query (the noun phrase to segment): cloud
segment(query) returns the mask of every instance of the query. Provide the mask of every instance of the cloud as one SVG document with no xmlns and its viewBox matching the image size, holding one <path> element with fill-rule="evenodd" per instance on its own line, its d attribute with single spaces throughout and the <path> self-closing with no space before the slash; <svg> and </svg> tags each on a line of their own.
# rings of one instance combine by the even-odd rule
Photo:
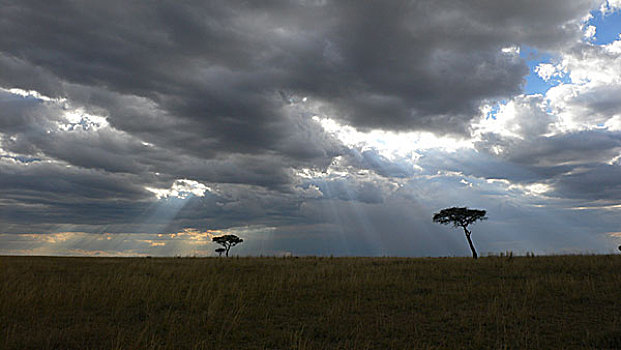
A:
<svg viewBox="0 0 621 350">
<path fill-rule="evenodd" d="M 228 229 L 253 236 L 240 251 L 305 253 L 455 255 L 463 254 L 461 239 L 429 222 L 430 213 L 444 206 L 463 205 L 494 208 L 497 219 L 480 233 L 491 242 L 485 249 L 510 249 L 510 242 L 519 242 L 521 249 L 554 249 L 554 241 L 536 236 L 557 227 L 550 223 L 537 228 L 534 222 L 548 222 L 546 215 L 562 218 L 553 223 L 565 229 L 569 207 L 613 206 L 621 199 L 618 186 L 621 119 L 619 112 L 621 40 L 600 46 L 583 39 L 600 32 L 585 21 L 590 10 L 616 11 L 618 3 L 581 0 L 468 2 L 440 1 L 353 3 L 327 1 L 279 1 L 255 4 L 242 1 L 130 3 L 119 1 L 104 3 L 10 1 L 0 9 L 0 186 L 1 232 L 7 234 L 64 232 L 132 234 L 125 248 L 97 241 L 83 254 L 142 254 L 151 250 L 165 255 L 182 250 L 179 237 L 207 237 L 201 233 Z M 536 73 L 553 86 L 544 94 L 523 95 L 524 79 L 529 73 L 525 47 L 553 57 L 537 66 Z M 570 247 L 581 238 L 579 230 L 569 227 L 567 235 L 554 238 Z M 608 214 L 599 211 L 590 222 L 606 218 L 593 235 L 613 230 Z M 526 218 L 531 235 L 517 238 L 521 227 L 514 217 Z M 185 231 L 172 241 L 159 241 L 153 234 Z M 14 249 L 42 253 L 41 247 L 21 246 Z M 602 243 L 589 236 L 590 245 L 602 251 Z M 493 230 L 502 230 L 504 235 L 495 239 Z"/>
<path fill-rule="evenodd" d="M 5 76 L 3 84 L 20 87 L 36 77 L 24 71 L 41 70 L 60 81 L 54 91 L 42 91 L 52 97 L 72 93 L 63 87 L 67 83 L 106 88 L 123 95 L 149 99 L 169 114 L 177 117 L 220 147 L 235 147 L 245 152 L 278 147 L 272 142 L 295 130 L 279 112 L 281 101 L 275 94 L 281 90 L 294 92 L 315 101 L 332 116 L 363 127 L 415 128 L 460 131 L 473 116 L 480 101 L 491 98 L 512 96 L 518 93 L 527 69 L 520 57 L 504 54 L 501 49 L 511 45 L 528 45 L 545 49 L 556 47 L 581 36 L 578 18 L 594 5 L 589 1 L 524 2 L 466 3 L 427 1 L 414 3 L 394 2 L 387 4 L 352 4 L 333 2 L 311 7 L 290 0 L 260 5 L 226 1 L 209 3 L 189 2 L 179 6 L 166 2 L 147 5 L 119 2 L 111 5 L 61 3 L 54 6 L 33 2 L 16 2 L 4 7 L 3 38 L 0 42 L 6 63 L 23 72 L 20 76 Z M 123 115 L 110 115 L 112 125 L 123 125 Z"/>
<path fill-rule="evenodd" d="M 162 189 L 147 187 L 146 188 L 148 191 L 153 192 L 158 199 L 173 197 L 181 199 L 185 199 L 190 196 L 194 196 L 203 197 L 206 192 L 210 191 L 210 188 L 199 182 L 191 180 L 183 179 L 175 180 L 172 185 L 169 189 Z"/>
</svg>

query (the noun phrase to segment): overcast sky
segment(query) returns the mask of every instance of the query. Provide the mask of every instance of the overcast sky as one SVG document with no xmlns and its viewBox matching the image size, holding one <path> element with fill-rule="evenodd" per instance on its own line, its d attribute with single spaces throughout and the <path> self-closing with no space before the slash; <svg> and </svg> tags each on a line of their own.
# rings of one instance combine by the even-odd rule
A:
<svg viewBox="0 0 621 350">
<path fill-rule="evenodd" d="M 462 231 L 432 223 L 433 213 L 447 207 L 462 206 L 487 210 L 489 219 L 472 227 L 474 244 L 483 255 L 511 251 L 521 254 L 613 253 L 621 238 L 621 1 L 553 0 L 446 1 L 442 0 L 369 2 L 316 0 L 262 1 L 70 1 L 0 0 L 0 254 L 103 255 L 215 255 L 211 236 L 232 233 L 246 240 L 234 252 L 243 255 L 469 256 L 470 252 Z"/>
</svg>

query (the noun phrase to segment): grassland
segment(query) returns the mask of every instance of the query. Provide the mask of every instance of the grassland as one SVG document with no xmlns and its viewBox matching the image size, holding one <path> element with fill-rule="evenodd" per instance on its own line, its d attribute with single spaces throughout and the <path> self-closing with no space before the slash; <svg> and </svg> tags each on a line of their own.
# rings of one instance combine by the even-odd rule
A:
<svg viewBox="0 0 621 350">
<path fill-rule="evenodd" d="M 0 348 L 7 349 L 345 349 L 484 348 L 621 348 L 621 256 L 490 257 L 477 260 L 462 258 L 432 259 L 380 258 L 151 258 L 90 258 L 0 257 Z"/>
</svg>

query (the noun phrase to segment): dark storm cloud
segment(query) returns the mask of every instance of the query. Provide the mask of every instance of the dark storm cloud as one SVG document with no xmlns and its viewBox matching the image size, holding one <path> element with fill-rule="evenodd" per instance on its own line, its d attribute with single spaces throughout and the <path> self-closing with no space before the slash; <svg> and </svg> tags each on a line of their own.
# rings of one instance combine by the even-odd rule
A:
<svg viewBox="0 0 621 350">
<path fill-rule="evenodd" d="M 277 90 L 293 91 L 322 102 L 333 117 L 346 119 L 359 126 L 391 128 L 418 128 L 459 131 L 472 116 L 481 100 L 518 94 L 527 68 L 521 59 L 499 52 L 502 47 L 519 44 L 548 48 L 579 37 L 580 33 L 575 23 L 576 14 L 586 13 L 591 5 L 589 1 L 511 2 L 455 2 L 431 1 L 379 3 L 333 2 L 312 6 L 303 2 L 279 1 L 262 4 L 242 2 L 129 3 L 125 2 L 99 3 L 8 1 L 2 8 L 0 47 L 5 55 L 2 63 L 16 65 L 16 58 L 35 70 L 47 72 L 63 81 L 101 87 L 124 94 L 146 97 L 173 116 L 183 118 L 198 134 L 216 140 L 211 146 L 250 152 L 279 148 L 275 142 L 291 132 L 291 128 L 279 111 L 281 101 L 273 97 Z M 33 73 L 3 76 L 4 84 L 31 88 Z M 121 116 L 110 115 L 113 125 L 122 125 Z M 50 95 L 60 96 L 65 94 L 61 85 Z"/>
<path fill-rule="evenodd" d="M 322 198 L 327 200 L 336 199 L 347 201 L 355 201 L 365 203 L 382 203 L 384 199 L 392 190 L 391 182 L 383 179 L 373 178 L 370 176 L 360 176 L 350 175 L 346 177 L 340 177 L 323 180 L 314 180 L 309 182 L 316 187 L 322 194 Z"/>
<path fill-rule="evenodd" d="M 72 167 L 62 164 L 34 161 L 26 163 L 3 157 L 0 160 L 0 191 L 3 197 L 0 201 L 1 213 L 0 220 L 3 224 L 3 232 L 41 232 L 38 226 L 47 228 L 64 223 L 91 225 L 102 225 L 127 222 L 129 218 L 138 215 L 145 207 L 151 195 L 145 191 L 142 185 L 143 179 L 135 175 L 123 174 L 114 175 L 96 170 Z M 15 231 L 11 229 L 11 223 L 15 225 Z"/>
<path fill-rule="evenodd" d="M 621 133 L 617 132 L 612 132 L 592 130 L 564 134 L 548 137 L 542 137 L 530 139 L 526 142 L 518 142 L 506 147 L 506 152 L 502 156 L 503 159 L 516 163 L 536 167 L 549 167 L 567 165 L 595 164 L 609 161 L 613 158 L 618 155 L 621 148 Z"/>
<path fill-rule="evenodd" d="M 352 166 L 356 168 L 372 170 L 379 175 L 387 177 L 394 177 L 399 178 L 410 177 L 415 173 L 411 163 L 406 160 L 400 159 L 391 160 L 384 156 L 376 149 L 366 149 L 362 150 L 355 148 L 351 148 L 347 154 L 347 159 Z"/>
<path fill-rule="evenodd" d="M 542 177 L 534 169 L 510 162 L 504 161 L 494 156 L 484 152 L 479 152 L 475 150 L 463 150 L 459 152 L 447 152 L 432 149 L 422 152 L 417 164 L 423 169 L 422 174 L 427 175 L 435 175 L 445 171 L 462 173 L 467 176 L 491 179 L 506 179 L 516 183 L 538 181 Z"/>
<path fill-rule="evenodd" d="M 595 129 L 548 136 L 534 137 L 522 140 L 516 138 L 494 137 L 489 134 L 484 142 L 478 144 L 479 153 L 475 153 L 465 158 L 463 153 L 458 157 L 439 157 L 445 168 L 458 170 L 478 177 L 507 179 L 512 182 L 525 184 L 538 182 L 549 184 L 552 188 L 548 195 L 562 198 L 577 198 L 594 201 L 600 199 L 621 200 L 618 183 L 619 168 L 618 161 L 613 162 L 621 152 L 621 133 Z M 499 155 L 489 156 L 490 146 L 499 146 L 504 151 Z"/>
<path fill-rule="evenodd" d="M 50 97 L 66 97 L 75 106 L 104 117 L 118 132 L 101 132 L 94 134 L 65 133 L 55 138 L 32 130 L 32 120 L 23 122 L 30 132 L 9 148 L 16 153 L 34 154 L 38 151 L 79 166 L 134 173 L 153 171 L 208 181 L 275 185 L 290 182 L 284 168 L 301 166 L 325 168 L 333 157 L 346 152 L 341 144 L 309 119 L 309 112 L 347 120 L 357 126 L 394 129 L 415 128 L 442 131 L 463 131 L 481 100 L 516 94 L 527 71 L 525 63 L 515 56 L 499 52 L 502 47 L 519 44 L 548 48 L 581 35 L 572 21 L 592 5 L 588 2 L 507 3 L 468 2 L 447 4 L 435 1 L 375 3 L 325 2 L 316 3 L 281 1 L 264 4 L 237 2 L 78 3 L 67 1 L 52 4 L 44 1 L 7 1 L 0 11 L 2 86 L 37 90 Z M 158 152 L 140 146 L 139 139 L 153 144 Z M 312 104 L 289 102 L 306 96 Z M 400 169 L 385 169 L 385 174 L 397 174 Z M 49 123 L 49 116 L 38 120 Z M 377 162 L 367 156 L 365 162 Z"/>
<path fill-rule="evenodd" d="M 83 168 L 33 159 L 20 160 L 4 156 L 0 158 L 0 191 L 3 195 L 0 200 L 2 233 L 43 233 L 67 230 L 67 226 L 77 231 L 122 233 L 127 232 L 177 232 L 186 227 L 209 227 L 213 229 L 225 228 L 245 224 L 275 225 L 285 223 L 296 218 L 300 221 L 298 211 L 302 198 L 296 193 L 285 193 L 274 191 L 258 186 L 231 184 L 216 184 L 201 197 L 191 197 L 187 199 L 171 198 L 154 201 L 153 195 L 145 186 L 168 188 L 172 183 L 152 174 L 109 173 L 101 170 Z"/>
<path fill-rule="evenodd" d="M 621 169 L 618 163 L 613 165 L 605 164 L 599 164 L 588 168 L 580 169 L 570 173 L 562 175 L 559 179 L 550 195 L 565 198 L 570 198 L 594 201 L 602 201 L 609 204 L 618 204 L 621 199 Z"/>
<path fill-rule="evenodd" d="M 48 102 L 32 97 L 24 97 L 5 92 L 0 92 L 0 102 L 5 107 L 0 113 L 0 130 L 5 136 L 0 142 L 3 149 L 17 154 L 44 155 L 47 159 L 60 160 L 76 166 L 91 169 L 99 169 L 113 173 L 145 174 L 144 185 L 158 186 L 150 175 L 153 172 L 161 173 L 160 182 L 171 181 L 171 176 L 190 178 L 205 182 L 255 184 L 270 187 L 281 187 L 291 182 L 291 174 L 287 167 L 300 164 L 294 160 L 278 155 L 265 155 L 223 154 L 216 158 L 201 157 L 202 154 L 179 153 L 183 143 L 181 139 L 179 146 L 166 148 L 144 143 L 131 134 L 108 127 L 102 127 L 87 117 L 79 122 L 70 123 L 61 116 L 65 110 L 55 102 Z M 300 120 L 301 128 L 307 128 L 306 137 L 295 140 L 287 138 L 280 141 L 288 144 L 294 153 L 311 153 L 321 149 L 338 149 L 337 142 L 325 135 L 317 124 L 311 121 Z M 307 156 L 308 159 L 318 158 L 317 164 L 325 168 L 330 161 L 330 155 L 325 153 Z M 162 142 L 155 141 L 165 145 L 172 139 L 166 139 Z M 317 146 L 309 147 L 309 142 Z"/>
</svg>

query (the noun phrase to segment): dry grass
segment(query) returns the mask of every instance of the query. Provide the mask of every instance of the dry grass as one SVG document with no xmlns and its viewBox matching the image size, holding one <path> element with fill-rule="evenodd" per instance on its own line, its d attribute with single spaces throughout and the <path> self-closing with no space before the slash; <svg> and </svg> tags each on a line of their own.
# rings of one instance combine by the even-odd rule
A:
<svg viewBox="0 0 621 350">
<path fill-rule="evenodd" d="M 369 258 L 287 258 L 193 259 L 0 257 L 0 348 L 9 349 L 328 349 L 499 348 L 621 348 L 621 256 L 557 256 L 553 257 L 489 257 L 475 261 L 464 258 L 433 259 Z"/>
</svg>

